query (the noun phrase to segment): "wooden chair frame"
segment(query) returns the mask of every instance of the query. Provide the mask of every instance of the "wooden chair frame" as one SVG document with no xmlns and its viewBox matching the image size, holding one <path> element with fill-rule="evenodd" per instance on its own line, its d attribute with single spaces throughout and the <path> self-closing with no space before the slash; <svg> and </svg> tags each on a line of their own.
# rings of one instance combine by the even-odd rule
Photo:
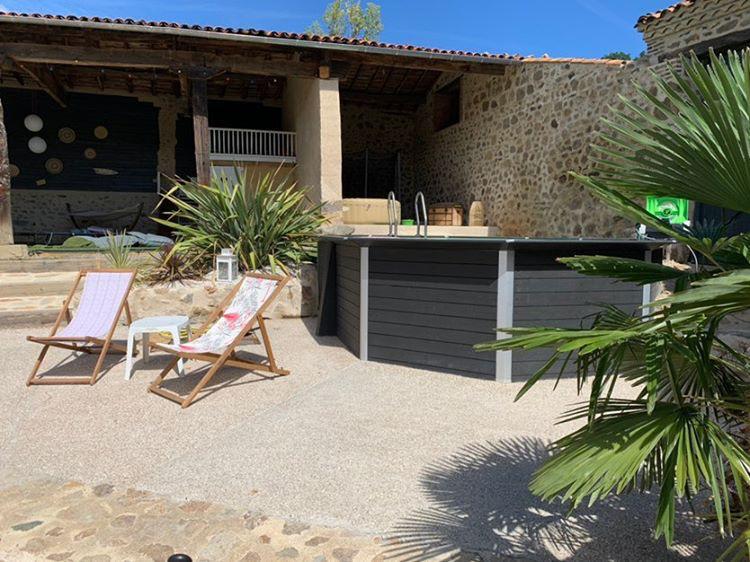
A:
<svg viewBox="0 0 750 562">
<path fill-rule="evenodd" d="M 290 372 L 279 367 L 276 363 L 267 329 L 262 314 L 273 304 L 288 281 L 289 277 L 269 274 L 247 273 L 245 277 L 276 280 L 278 283 L 275 289 L 235 338 L 221 354 L 179 351 L 157 343 L 151 346 L 175 356 L 148 387 L 149 391 L 179 404 L 183 409 L 188 407 L 195 399 L 197 395 L 224 365 L 272 373 L 279 376 L 287 376 Z M 186 398 L 161 386 L 165 378 L 176 365 L 180 358 L 187 360 L 198 360 L 213 364 Z M 258 363 L 241 359 L 235 354 L 235 348 L 254 330 L 256 323 L 260 332 L 263 346 L 266 352 L 268 363 Z M 224 312 L 232 301 L 245 279 L 235 285 L 230 292 L 195 333 L 199 335 L 205 333 Z"/>
<path fill-rule="evenodd" d="M 99 269 L 95 270 L 81 270 L 78 274 L 75 281 L 62 306 L 49 336 L 45 337 L 28 336 L 26 340 L 44 345 L 27 380 L 26 385 L 95 384 L 107 354 L 113 352 L 127 354 L 126 347 L 112 342 L 113 335 L 124 310 L 128 325 L 132 322 L 132 318 L 127 299 L 135 278 L 136 271 L 131 269 Z M 91 337 L 69 338 L 55 336 L 64 320 L 69 323 L 71 319 L 70 306 L 81 279 L 90 273 L 128 273 L 132 275 L 130 282 L 119 306 L 115 317 L 105 339 Z M 42 377 L 37 374 L 50 347 L 54 347 L 91 354 L 99 349 L 99 357 L 91 375 L 76 377 Z"/>
</svg>

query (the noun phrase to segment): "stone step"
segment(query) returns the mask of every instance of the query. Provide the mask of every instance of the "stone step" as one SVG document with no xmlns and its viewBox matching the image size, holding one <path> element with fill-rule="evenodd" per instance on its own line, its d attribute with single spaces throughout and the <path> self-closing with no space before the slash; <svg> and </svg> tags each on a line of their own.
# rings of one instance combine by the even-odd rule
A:
<svg viewBox="0 0 750 562">
<path fill-rule="evenodd" d="M 45 296 L 46 295 L 59 295 L 63 297 L 68 293 L 78 274 L 74 271 L 64 272 L 54 272 L 28 273 L 14 273 L 0 272 L 0 298 Z"/>
<path fill-rule="evenodd" d="M 90 254 L 63 255 L 65 254 L 53 257 L 37 256 L 29 256 L 22 259 L 4 260 L 0 260 L 0 272 L 7 273 L 14 273 L 63 272 L 78 271 L 82 269 L 93 269 L 107 267 L 107 262 L 103 255 L 99 254 Z"/>
<path fill-rule="evenodd" d="M 0 327 L 5 328 L 27 326 L 37 326 L 41 324 L 50 324 L 56 319 L 65 297 L 61 295 L 46 296 L 6 297 L 0 298 Z"/>
</svg>

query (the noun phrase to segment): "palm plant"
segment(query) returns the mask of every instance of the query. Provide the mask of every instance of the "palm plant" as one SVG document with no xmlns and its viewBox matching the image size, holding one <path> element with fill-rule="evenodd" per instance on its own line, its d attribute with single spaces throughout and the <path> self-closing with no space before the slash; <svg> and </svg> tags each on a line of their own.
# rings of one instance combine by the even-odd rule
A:
<svg viewBox="0 0 750 562">
<path fill-rule="evenodd" d="M 550 371 L 575 361 L 579 392 L 589 391 L 587 403 L 569 412 L 564 421 L 585 421 L 584 426 L 555 443 L 552 457 L 535 474 L 530 490 L 549 501 L 558 498 L 575 506 L 616 494 L 659 487 L 659 498 L 654 534 L 673 541 L 676 502 L 707 488 L 720 533 L 735 534 L 738 524 L 743 532 L 725 557 L 747 558 L 750 553 L 748 490 L 750 483 L 750 457 L 744 431 L 750 406 L 750 359 L 723 341 L 720 327 L 728 315 L 750 309 L 750 236 L 727 237 L 723 228 L 681 229 L 655 219 L 636 200 L 644 195 L 673 196 L 750 213 L 750 51 L 719 57 L 711 53 L 710 65 L 704 66 L 695 56 L 681 59 L 682 72 L 672 68 L 667 79 L 653 75 L 657 93 L 639 87 L 635 101 L 622 98 L 623 108 L 614 111 L 596 145 L 596 175 L 571 174 L 618 213 L 659 230 L 689 247 L 703 258 L 687 270 L 625 259 L 599 256 L 578 256 L 560 261 L 584 275 L 602 276 L 642 284 L 673 280 L 676 290 L 672 296 L 649 305 L 644 319 L 609 306 L 596 316 L 591 326 L 577 329 L 501 328 L 510 338 L 477 346 L 480 351 L 547 348 L 552 350 L 551 360 L 522 387 L 517 400 Z M 615 399 L 617 383 L 632 385 L 639 391 L 635 399 Z"/>
<path fill-rule="evenodd" d="M 213 256 L 222 248 L 232 248 L 240 261 L 241 266 L 248 270 L 267 268 L 274 270 L 286 270 L 314 257 L 316 250 L 315 234 L 326 219 L 321 213 L 322 205 L 310 205 L 306 198 L 306 192 L 287 176 L 280 176 L 278 171 L 251 179 L 252 185 L 248 185 L 244 173 L 236 173 L 236 182 L 231 182 L 225 175 L 213 176 L 210 185 L 201 185 L 195 182 L 177 182 L 164 196 L 162 200 L 170 203 L 175 209 L 167 218 L 154 218 L 157 222 L 170 228 L 177 238 L 173 250 L 185 256 L 191 256 L 191 264 L 197 261 L 209 264 Z"/>
</svg>

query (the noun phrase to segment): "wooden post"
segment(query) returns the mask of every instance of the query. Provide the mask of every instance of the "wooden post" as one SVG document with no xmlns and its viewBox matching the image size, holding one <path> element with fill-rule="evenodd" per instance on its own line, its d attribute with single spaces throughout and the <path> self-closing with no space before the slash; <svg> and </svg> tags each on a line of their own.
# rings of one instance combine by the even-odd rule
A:
<svg viewBox="0 0 750 562">
<path fill-rule="evenodd" d="M 8 143 L 7 134 L 4 121 L 4 111 L 0 100 L 0 245 L 13 245 L 13 239 L 10 194 L 10 168 L 8 152 Z"/>
<path fill-rule="evenodd" d="M 209 185 L 211 178 L 210 153 L 210 144 L 208 122 L 207 81 L 205 78 L 192 78 L 192 97 L 193 123 L 196 165 L 197 179 L 200 184 Z"/>
</svg>

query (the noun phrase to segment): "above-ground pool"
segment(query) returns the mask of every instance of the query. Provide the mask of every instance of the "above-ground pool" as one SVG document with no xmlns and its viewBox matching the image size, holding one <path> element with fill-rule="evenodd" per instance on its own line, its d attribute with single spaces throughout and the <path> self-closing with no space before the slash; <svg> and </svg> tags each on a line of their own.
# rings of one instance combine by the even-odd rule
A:
<svg viewBox="0 0 750 562">
<path fill-rule="evenodd" d="M 471 348 L 474 344 L 500 337 L 495 331 L 496 327 L 581 327 L 605 304 L 612 304 L 636 314 L 643 303 L 650 301 L 650 287 L 577 274 L 555 260 L 559 257 L 578 255 L 608 255 L 655 261 L 661 260 L 660 242 L 633 240 L 404 237 L 330 236 L 319 239 L 319 279 L 320 307 L 318 321 L 318 335 L 335 335 L 362 360 L 389 362 L 421 368 L 496 379 L 505 382 L 525 380 L 545 363 L 550 354 L 548 350 L 478 353 Z"/>
</svg>

